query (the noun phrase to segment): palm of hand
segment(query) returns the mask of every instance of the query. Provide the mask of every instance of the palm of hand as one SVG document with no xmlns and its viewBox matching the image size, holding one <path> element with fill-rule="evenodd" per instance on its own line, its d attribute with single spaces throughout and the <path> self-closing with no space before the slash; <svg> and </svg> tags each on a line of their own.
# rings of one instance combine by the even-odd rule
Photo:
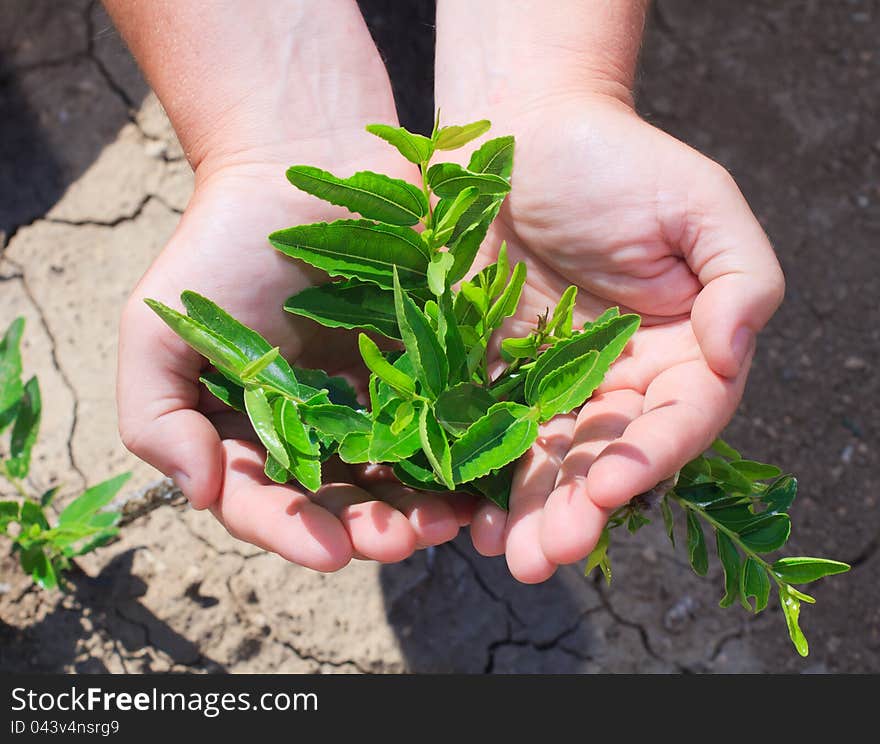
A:
<svg viewBox="0 0 880 744">
<path fill-rule="evenodd" d="M 570 283 L 579 286 L 575 323 L 591 319 L 612 305 L 641 314 L 643 325 L 594 398 L 578 414 L 552 421 L 518 470 L 508 515 L 486 505 L 475 517 L 471 532 L 478 550 L 488 554 L 506 553 L 512 573 L 523 581 L 544 581 L 559 564 L 580 560 L 593 548 L 610 510 L 649 489 L 705 449 L 730 418 L 742 394 L 748 364 L 731 377 L 720 376 L 710 365 L 703 348 L 716 340 L 705 337 L 702 347 L 690 314 L 704 286 L 712 248 L 697 241 L 713 217 L 701 208 L 700 192 L 727 188 L 726 174 L 711 161 L 644 122 L 618 103 L 591 107 L 588 116 L 576 105 L 518 117 L 514 188 L 485 245 L 495 247 L 507 239 L 511 258 L 527 262 L 529 276 L 517 316 L 510 322 L 510 335 L 524 335 Z"/>
</svg>

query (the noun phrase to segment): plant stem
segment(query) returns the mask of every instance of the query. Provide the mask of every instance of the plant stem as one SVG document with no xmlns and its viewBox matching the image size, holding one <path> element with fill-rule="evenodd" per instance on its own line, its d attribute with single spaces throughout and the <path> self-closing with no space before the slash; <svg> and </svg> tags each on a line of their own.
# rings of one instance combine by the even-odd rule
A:
<svg viewBox="0 0 880 744">
<path fill-rule="evenodd" d="M 4 464 L 0 462 L 0 473 L 14 488 L 19 495 L 26 500 L 30 500 L 30 497 L 18 479 L 9 474 Z"/>
<path fill-rule="evenodd" d="M 428 216 L 425 223 L 426 229 L 433 229 L 433 207 L 431 203 L 431 192 L 427 180 L 428 161 L 424 161 L 420 166 L 422 177 L 422 187 L 428 206 Z"/>
</svg>

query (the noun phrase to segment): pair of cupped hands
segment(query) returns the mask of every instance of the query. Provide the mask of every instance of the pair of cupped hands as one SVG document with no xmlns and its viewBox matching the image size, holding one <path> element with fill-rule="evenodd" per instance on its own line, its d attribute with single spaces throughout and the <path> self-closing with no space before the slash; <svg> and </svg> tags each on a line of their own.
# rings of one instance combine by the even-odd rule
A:
<svg viewBox="0 0 880 744">
<path fill-rule="evenodd" d="M 504 335 L 524 335 L 570 283 L 578 286 L 575 327 L 613 305 L 642 315 L 642 326 L 593 398 L 578 413 L 553 419 L 517 467 L 508 512 L 467 495 L 419 493 L 399 485 L 384 468 L 327 463 L 324 486 L 315 494 L 270 482 L 263 474 L 264 454 L 245 421 L 210 397 L 197 381 L 206 362 L 177 338 L 141 301 L 148 296 L 178 307 L 180 291 L 192 288 L 264 335 L 295 365 L 345 375 L 362 394 L 368 381 L 353 334 L 333 331 L 282 312 L 284 299 L 323 277 L 271 249 L 265 236 L 282 227 L 344 217 L 348 214 L 293 189 L 283 175 L 289 164 L 315 165 L 342 177 L 367 169 L 420 183 L 420 173 L 391 147 L 363 131 L 365 123 L 396 123 L 391 89 L 384 74 L 344 83 L 369 89 L 365 96 L 336 89 L 327 105 L 314 105 L 297 135 L 280 134 L 242 143 L 215 137 L 196 158 L 196 189 L 173 237 L 136 288 L 123 313 L 120 338 L 118 400 L 121 436 L 130 450 L 172 478 L 196 509 L 208 509 L 234 536 L 318 571 L 337 571 L 354 558 L 396 563 L 422 548 L 448 542 L 467 524 L 476 550 L 485 555 L 505 554 L 512 576 L 529 583 L 547 580 L 559 565 L 582 560 L 594 546 L 611 511 L 665 479 L 706 448 L 731 417 L 741 397 L 754 350 L 755 336 L 782 301 L 783 278 L 772 248 L 733 180 L 722 167 L 641 119 L 624 97 L 597 89 L 493 104 L 491 111 L 462 111 L 466 104 L 441 98 L 445 124 L 460 124 L 490 114 L 493 136 L 516 135 L 512 192 L 483 245 L 482 263 L 490 262 L 504 239 L 512 259 L 527 262 L 528 278 L 520 306 Z M 266 111 L 265 118 L 297 115 L 295 111 Z M 333 101 L 345 102 L 345 115 L 333 114 Z M 453 100 L 460 84 L 446 86 Z"/>
</svg>

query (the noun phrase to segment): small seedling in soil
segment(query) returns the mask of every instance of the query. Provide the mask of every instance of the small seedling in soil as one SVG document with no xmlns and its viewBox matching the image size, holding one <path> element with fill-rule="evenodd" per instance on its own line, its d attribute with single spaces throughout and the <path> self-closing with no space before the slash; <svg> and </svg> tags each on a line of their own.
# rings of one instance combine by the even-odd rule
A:
<svg viewBox="0 0 880 744">
<path fill-rule="evenodd" d="M 31 463 L 31 453 L 39 432 L 42 407 L 39 385 L 35 376 L 22 383 L 22 362 L 20 344 L 24 328 L 24 318 L 18 318 L 9 326 L 0 342 L 0 436 L 9 428 L 8 446 L 0 450 L 0 474 L 14 490 L 18 498 L 11 500 L 0 500 L 0 533 L 11 537 L 13 553 L 17 554 L 22 568 L 36 584 L 45 589 L 65 588 L 65 574 L 71 567 L 74 558 L 88 553 L 105 544 L 117 534 L 120 513 L 104 509 L 129 477 L 127 473 L 110 479 L 88 489 L 68 504 L 50 525 L 50 509 L 59 486 L 51 487 L 40 495 L 30 493 L 26 485 Z"/>
<path fill-rule="evenodd" d="M 438 121 L 430 138 L 388 125 L 369 125 L 366 130 L 389 143 L 422 171 L 420 186 L 370 171 L 343 177 L 306 164 L 289 167 L 287 177 L 294 187 L 358 214 L 362 218 L 295 226 L 272 233 L 268 240 L 279 252 L 328 273 L 332 280 L 288 298 L 283 310 L 332 328 L 359 329 L 359 351 L 370 376 L 368 405 L 359 401 L 346 381 L 320 371 L 296 369 L 267 341 L 206 298 L 187 290 L 181 297 L 186 315 L 152 299 L 147 304 L 186 342 L 214 366 L 200 379 L 218 399 L 247 415 L 266 450 L 265 474 L 278 483 L 295 481 L 311 492 L 320 488 L 322 463 L 334 455 L 347 463 L 387 464 L 402 483 L 420 490 L 471 492 L 507 508 L 514 464 L 536 441 L 540 424 L 585 405 L 639 326 L 640 317 L 611 308 L 579 329 L 572 324 L 577 288 L 571 285 L 525 337 L 496 339 L 504 321 L 516 312 L 528 270 L 523 262 L 511 266 L 503 242 L 496 262 L 467 277 L 480 247 L 511 186 L 514 137 L 491 138 L 472 153 L 468 166 L 432 161 L 439 151 L 459 148 L 488 131 L 489 121 L 440 128 Z M 614 513 L 587 563 L 587 573 L 598 567 L 610 581 L 609 540 L 612 529 L 624 524 L 632 533 L 648 522 L 648 509 L 658 506 L 673 540 L 672 503 L 685 511 L 689 560 L 697 574 L 706 575 L 709 558 L 702 524 L 715 533 L 718 555 L 725 572 L 724 607 L 737 601 L 754 614 L 766 608 L 771 584 L 776 586 L 795 648 L 805 656 L 808 647 L 797 621 L 801 603 L 814 600 L 793 587 L 849 569 L 844 563 L 816 558 L 784 558 L 771 563 L 761 557 L 784 546 L 791 528 L 787 511 L 796 493 L 796 480 L 772 466 L 746 460 L 720 440 L 713 446 L 717 456 L 700 457 L 688 464 L 666 488 L 639 497 Z M 499 340 L 504 368 L 491 374 L 489 351 Z M 373 339 L 384 335 L 381 348 Z"/>
</svg>

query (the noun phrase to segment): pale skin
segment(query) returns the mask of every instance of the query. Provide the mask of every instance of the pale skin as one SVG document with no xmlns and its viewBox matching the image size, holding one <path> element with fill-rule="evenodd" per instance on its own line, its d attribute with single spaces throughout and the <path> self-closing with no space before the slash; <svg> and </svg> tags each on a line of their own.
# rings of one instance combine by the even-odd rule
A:
<svg viewBox="0 0 880 744">
<path fill-rule="evenodd" d="M 396 122 L 387 75 L 353 1 L 213 3 L 208 15 L 196 3 L 109 1 L 105 2 L 172 119 L 196 174 L 196 190 L 178 229 L 128 301 L 121 327 L 118 395 L 122 438 L 131 450 L 176 480 L 195 508 L 209 508 L 232 534 L 318 571 L 337 570 L 354 557 L 397 562 L 418 548 L 448 541 L 470 520 L 475 548 L 487 555 L 505 554 L 512 574 L 523 582 L 544 581 L 559 565 L 580 560 L 593 548 L 609 511 L 668 476 L 707 446 L 729 419 L 740 399 L 758 333 L 781 301 L 784 283 L 771 246 L 731 178 L 720 166 L 636 117 L 629 96 L 644 16 L 644 2 L 508 2 L 439 0 L 436 97 L 449 124 L 489 117 L 495 134 L 517 135 L 513 193 L 486 242 L 485 262 L 506 238 L 513 256 L 528 262 L 529 280 L 520 309 L 508 330 L 520 336 L 570 283 L 580 286 L 576 320 L 588 320 L 612 304 L 641 313 L 645 322 L 593 400 L 579 413 L 552 421 L 518 470 L 509 514 L 491 505 L 415 493 L 376 473 L 339 469 L 316 496 L 269 483 L 262 474 L 263 453 L 242 437 L 242 427 L 198 389 L 201 360 L 141 303 L 147 295 L 179 307 L 178 294 L 187 287 L 208 296 L 273 341 L 296 365 L 347 373 L 356 385 L 364 384 L 352 339 L 282 314 L 283 299 L 317 278 L 268 248 L 264 236 L 274 229 L 344 215 L 293 189 L 282 177 L 286 165 L 307 162 L 344 175 L 366 168 L 416 180 L 394 151 L 362 130 L 365 122 Z"/>
</svg>

